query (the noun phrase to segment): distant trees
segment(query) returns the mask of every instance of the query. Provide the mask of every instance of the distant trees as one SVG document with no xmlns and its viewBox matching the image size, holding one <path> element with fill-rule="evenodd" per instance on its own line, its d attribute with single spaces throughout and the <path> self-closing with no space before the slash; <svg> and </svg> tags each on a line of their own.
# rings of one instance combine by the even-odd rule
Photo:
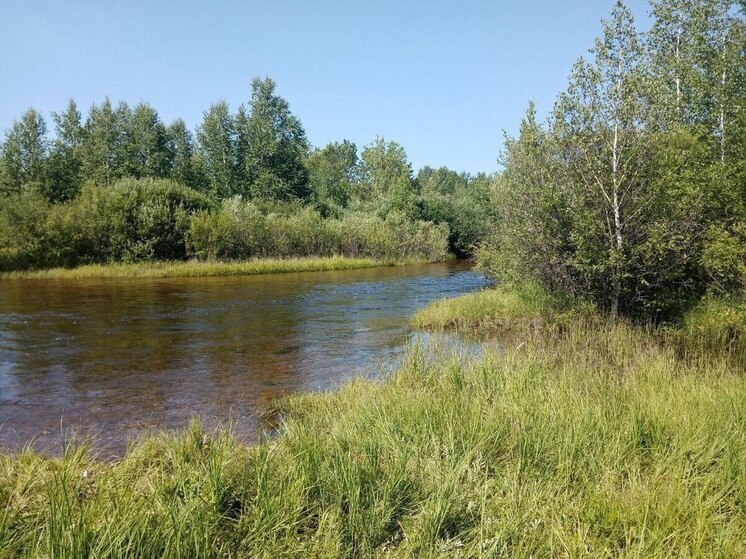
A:
<svg viewBox="0 0 746 559">
<path fill-rule="evenodd" d="M 2 190 L 6 193 L 20 192 L 23 186 L 30 183 L 41 184 L 45 178 L 45 164 L 48 153 L 48 140 L 46 136 L 46 124 L 42 116 L 35 109 L 29 109 L 20 119 L 14 122 L 11 128 L 6 134 L 1 156 L 2 164 Z"/>
<path fill-rule="evenodd" d="M 452 251 L 461 257 L 471 255 L 476 246 L 485 238 L 495 225 L 494 206 L 491 199 L 493 179 L 484 174 L 474 176 L 464 173 L 458 173 L 443 167 L 436 169 L 424 167 L 418 173 L 415 179 L 418 194 L 416 201 L 419 218 L 439 223 L 446 223 L 449 227 L 449 243 Z"/>
<path fill-rule="evenodd" d="M 415 178 L 403 146 L 379 137 L 360 152 L 350 141 L 333 142 L 320 149 L 311 149 L 303 127 L 269 77 L 252 81 L 251 99 L 233 112 L 224 100 L 210 106 L 193 134 L 180 118 L 166 126 L 155 109 L 145 102 L 133 106 L 108 100 L 92 105 L 84 117 L 73 99 L 62 112 L 52 113 L 53 133 L 49 134 L 43 116 L 32 108 L 10 127 L 0 148 L 0 270 L 31 267 L 70 266 L 92 262 L 197 257 L 237 258 L 318 254 L 368 255 L 389 258 L 442 258 L 447 249 L 467 256 L 490 228 L 491 213 L 488 202 L 491 177 L 470 177 L 440 168 L 434 175 L 450 177 L 447 187 L 422 175 Z"/>
<path fill-rule="evenodd" d="M 211 195 L 217 198 L 225 198 L 237 194 L 236 144 L 236 135 L 234 119 L 230 112 L 228 105 L 224 100 L 214 104 L 205 112 L 203 121 L 197 130 L 197 136 Z"/>
<path fill-rule="evenodd" d="M 505 167 L 495 192 L 498 226 L 480 252 L 483 267 L 507 281 L 537 280 L 552 292 L 589 298 L 607 310 L 613 320 L 619 313 L 661 319 L 676 315 L 689 300 L 707 290 L 727 290 L 746 285 L 746 236 L 746 160 L 742 142 L 731 142 L 730 138 L 743 138 L 746 95 L 746 52 L 743 11 L 729 0 L 656 0 L 652 3 L 654 22 L 649 33 L 638 33 L 628 8 L 618 1 L 592 50 L 593 58 L 576 62 L 567 90 L 560 96 L 546 126 L 536 123 L 534 105 L 530 106 L 517 138 L 508 138 L 502 157 Z"/>
<path fill-rule="evenodd" d="M 309 178 L 309 193 L 313 204 L 325 215 L 338 215 L 341 210 L 347 207 L 350 201 L 355 194 L 355 188 L 358 183 L 360 170 L 356 147 L 354 143 L 345 140 L 341 142 L 330 143 L 325 147 L 311 153 L 306 162 Z"/>
<path fill-rule="evenodd" d="M 81 115 L 74 100 L 70 99 L 66 111 L 58 113 L 53 113 L 52 117 L 55 124 L 56 136 L 48 163 L 48 169 L 46 195 L 49 200 L 55 202 L 61 202 L 75 197 L 79 192 L 82 179 L 84 129 Z"/>
<path fill-rule="evenodd" d="M 308 195 L 308 172 L 304 164 L 309 148 L 305 132 L 299 120 L 290 112 L 288 102 L 275 93 L 276 83 L 269 78 L 264 79 L 254 78 L 252 85 L 251 111 L 239 120 L 238 135 L 245 147 L 241 152 L 242 173 L 247 183 L 252 197 L 267 200 L 307 199 Z"/>
</svg>

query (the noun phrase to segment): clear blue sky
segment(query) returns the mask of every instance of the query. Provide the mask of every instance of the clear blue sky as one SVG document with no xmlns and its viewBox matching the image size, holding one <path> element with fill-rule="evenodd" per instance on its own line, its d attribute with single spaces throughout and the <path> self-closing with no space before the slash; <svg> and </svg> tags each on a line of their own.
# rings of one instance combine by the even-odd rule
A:
<svg viewBox="0 0 746 559">
<path fill-rule="evenodd" d="M 496 170 L 503 129 L 513 134 L 530 97 L 536 100 L 541 114 L 547 114 L 557 93 L 564 88 L 573 61 L 588 50 L 614 0 L 449 0 L 415 1 L 393 0 L 201 1 L 3 0 L 0 23 L 0 129 L 4 130 L 31 105 L 45 114 L 63 108 L 72 96 L 84 112 L 107 95 L 115 101 L 150 101 L 166 123 L 181 115 L 192 128 L 200 122 L 202 113 L 212 102 L 224 98 L 234 109 L 249 98 L 251 77 L 269 75 L 277 81 L 279 93 L 289 100 L 292 111 L 301 118 L 311 142 L 319 147 L 332 140 L 350 139 L 361 147 L 379 135 L 403 144 L 415 169 L 428 164 L 472 172 Z M 648 13 L 647 0 L 628 0 L 642 28 Z"/>
</svg>

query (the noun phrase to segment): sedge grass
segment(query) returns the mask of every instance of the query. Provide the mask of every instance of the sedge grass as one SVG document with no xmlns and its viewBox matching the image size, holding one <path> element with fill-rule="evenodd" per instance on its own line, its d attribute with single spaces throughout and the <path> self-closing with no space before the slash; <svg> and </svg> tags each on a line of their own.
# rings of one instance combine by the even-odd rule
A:
<svg viewBox="0 0 746 559">
<path fill-rule="evenodd" d="M 415 348 L 397 373 L 384 381 L 354 380 L 335 393 L 293 396 L 277 404 L 285 419 L 278 437 L 253 446 L 240 445 L 227 432 L 207 433 L 196 424 L 184 434 L 151 436 L 140 441 L 119 461 L 104 464 L 77 446 L 56 460 L 28 452 L 0 457 L 0 557 L 512 557 L 585 557 L 598 558 L 741 557 L 746 551 L 746 384 L 741 370 L 713 354 L 687 360 L 637 328 L 622 324 L 592 332 L 580 325 L 567 328 L 557 337 L 534 339 L 471 359 L 426 359 L 422 348 Z"/>
<path fill-rule="evenodd" d="M 560 301 L 548 295 L 539 286 L 528 284 L 519 287 L 499 285 L 488 289 L 452 298 L 448 298 L 433 302 L 413 315 L 411 322 L 415 328 L 434 330 L 450 330 L 505 334 L 517 331 L 532 332 L 554 325 L 576 322 L 581 319 L 590 323 L 595 316 L 590 307 L 579 302 Z"/>
<path fill-rule="evenodd" d="M 416 260 L 405 260 L 399 261 L 364 258 L 339 257 L 319 257 L 276 259 L 262 259 L 243 261 L 198 261 L 200 260 L 130 263 L 118 263 L 86 265 L 74 268 L 59 268 L 36 270 L 7 272 L 0 275 L 0 279 L 77 279 L 100 278 L 163 278 L 209 276 L 226 276 L 317 271 L 328 271 L 360 269 L 401 264 L 413 264 Z"/>
</svg>

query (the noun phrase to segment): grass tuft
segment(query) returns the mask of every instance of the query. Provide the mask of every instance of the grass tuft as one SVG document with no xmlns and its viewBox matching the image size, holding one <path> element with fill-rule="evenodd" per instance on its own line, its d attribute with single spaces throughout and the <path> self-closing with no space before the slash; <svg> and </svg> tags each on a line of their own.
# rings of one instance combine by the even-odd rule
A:
<svg viewBox="0 0 746 559">
<path fill-rule="evenodd" d="M 486 333 L 511 333 L 516 331 L 535 332 L 548 326 L 564 323 L 583 317 L 590 320 L 592 314 L 591 309 L 580 303 L 560 301 L 550 296 L 538 286 L 530 284 L 517 287 L 499 286 L 453 298 L 443 299 L 432 303 L 412 316 L 412 325 L 419 329 L 468 331 Z"/>
</svg>

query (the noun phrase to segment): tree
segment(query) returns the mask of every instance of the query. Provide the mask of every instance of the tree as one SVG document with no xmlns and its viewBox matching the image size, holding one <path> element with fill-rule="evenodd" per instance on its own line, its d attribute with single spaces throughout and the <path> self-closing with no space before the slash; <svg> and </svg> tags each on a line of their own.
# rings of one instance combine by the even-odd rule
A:
<svg viewBox="0 0 746 559">
<path fill-rule="evenodd" d="M 85 124 L 85 132 L 82 147 L 82 167 L 84 179 L 89 180 L 99 185 L 109 185 L 119 178 L 126 176 L 128 170 L 127 165 L 128 158 L 127 147 L 129 142 L 128 123 L 131 112 L 126 103 L 121 102 L 115 110 L 107 96 L 99 108 L 94 104 L 91 108 Z"/>
<path fill-rule="evenodd" d="M 236 137 L 235 124 L 227 103 L 223 100 L 211 106 L 204 114 L 204 119 L 197 131 L 197 136 L 206 174 L 212 194 L 219 199 L 230 197 L 236 192 Z"/>
<path fill-rule="evenodd" d="M 506 170 L 497 178 L 492 195 L 496 208 L 495 229 L 479 252 L 480 267 L 507 282 L 524 283 L 528 281 L 538 282 L 553 293 L 585 295 L 581 290 L 582 281 L 574 266 L 576 244 L 572 241 L 574 234 L 568 189 L 563 180 L 565 172 L 559 156 L 560 146 L 553 134 L 547 131 L 537 122 L 535 103 L 531 101 L 521 122 L 518 138 L 505 137 L 505 146 L 499 160 Z"/>
<path fill-rule="evenodd" d="M 449 246 L 451 251 L 460 256 L 470 256 L 478 243 L 485 239 L 494 224 L 494 216 L 490 196 L 491 178 L 483 174 L 473 177 L 466 173 L 460 173 L 443 167 L 436 169 L 425 167 L 419 171 L 415 180 L 419 194 L 417 200 L 419 219 L 439 223 L 447 223 L 449 230 Z"/>
<path fill-rule="evenodd" d="M 314 151 L 308 158 L 306 163 L 309 174 L 309 184 L 312 202 L 325 214 L 336 213 L 341 209 L 347 207 L 353 192 L 354 185 L 358 178 L 358 162 L 357 149 L 354 143 L 345 140 L 341 142 L 332 142 L 322 149 Z"/>
<path fill-rule="evenodd" d="M 697 47 L 703 35 L 702 22 L 703 18 L 698 16 L 700 0 L 652 0 L 651 4 L 654 20 L 650 31 L 647 36 L 647 48 L 650 55 L 650 69 L 655 87 L 651 91 L 651 104 L 657 109 L 656 122 L 666 129 L 696 122 L 701 119 L 703 105 L 702 88 L 698 86 L 702 77 L 699 71 Z"/>
<path fill-rule="evenodd" d="M 291 113 L 288 102 L 275 93 L 276 83 L 269 78 L 255 78 L 252 83 L 251 111 L 241 129 L 241 137 L 245 139 L 245 152 L 242 151 L 240 157 L 243 163 L 245 177 L 249 184 L 252 196 L 261 199 L 273 200 L 306 199 L 308 195 L 308 173 L 304 165 L 304 160 L 308 153 L 308 141 L 300 120 Z"/>
<path fill-rule="evenodd" d="M 128 120 L 127 170 L 127 175 L 138 178 L 163 178 L 169 176 L 173 155 L 169 148 L 169 140 L 166 128 L 161 122 L 156 110 L 146 103 L 140 103 L 134 109 Z"/>
<path fill-rule="evenodd" d="M 49 146 L 48 142 L 46 124 L 40 113 L 31 107 L 19 120 L 14 121 L 11 128 L 7 131 L 0 156 L 3 169 L 2 177 L 3 183 L 0 187 L 6 193 L 19 192 L 23 186 L 29 183 L 41 183 L 45 180 L 46 164 Z"/>
<path fill-rule="evenodd" d="M 169 151 L 172 155 L 170 177 L 177 182 L 200 191 L 205 190 L 207 186 L 200 161 L 198 160 L 192 135 L 182 119 L 177 119 L 168 127 L 167 132 Z"/>
<path fill-rule="evenodd" d="M 650 207 L 645 169 L 649 156 L 644 123 L 647 113 L 643 100 L 644 86 L 643 55 L 631 11 L 619 0 L 613 8 L 610 20 L 603 22 L 603 32 L 592 51 L 596 57 L 590 64 L 582 59 L 575 64 L 568 91 L 561 96 L 556 108 L 554 131 L 562 145 L 562 156 L 569 164 L 568 177 L 575 217 L 588 232 L 576 256 L 576 267 L 586 273 L 589 282 L 600 282 L 607 293 L 602 299 L 608 306 L 611 320 L 615 320 L 619 311 L 630 254 L 629 242 L 635 237 L 635 228 Z M 604 238 L 605 249 L 591 241 L 593 233 Z"/>
<path fill-rule="evenodd" d="M 81 119 L 81 115 L 74 100 L 70 99 L 66 111 L 58 113 L 52 113 L 52 117 L 55 124 L 56 136 L 49 159 L 48 172 L 49 180 L 47 198 L 53 202 L 61 202 L 73 198 L 79 193 L 82 180 L 81 174 L 82 168 L 82 152 L 85 133 Z"/>
<path fill-rule="evenodd" d="M 386 213 L 393 209 L 401 210 L 411 216 L 415 213 L 415 192 L 412 177 L 412 169 L 403 146 L 393 141 L 387 142 L 380 137 L 364 148 L 361 154 L 361 186 L 360 195 L 362 199 L 378 203 L 382 210 Z"/>
</svg>

